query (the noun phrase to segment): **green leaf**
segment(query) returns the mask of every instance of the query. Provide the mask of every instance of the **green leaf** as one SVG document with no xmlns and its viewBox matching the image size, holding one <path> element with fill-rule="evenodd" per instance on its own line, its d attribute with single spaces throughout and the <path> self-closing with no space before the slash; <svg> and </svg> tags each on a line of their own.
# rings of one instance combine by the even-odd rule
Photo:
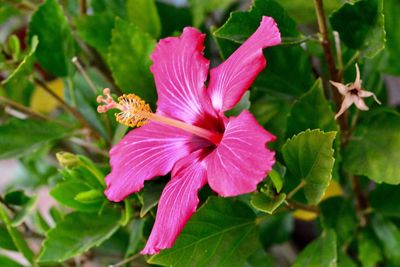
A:
<svg viewBox="0 0 400 267">
<path fill-rule="evenodd" d="M 162 29 L 162 36 L 164 37 L 173 35 L 175 32 L 180 31 L 186 26 L 191 25 L 192 21 L 192 17 L 189 8 L 185 7 L 179 7 L 158 1 L 156 1 L 156 4 L 159 15 L 161 21 Z"/>
<path fill-rule="evenodd" d="M 286 198 L 286 194 L 284 193 L 280 194 L 276 196 L 271 196 L 264 193 L 256 193 L 252 195 L 251 202 L 252 206 L 257 209 L 264 212 L 271 214 L 273 214 L 276 209 L 284 202 Z"/>
<path fill-rule="evenodd" d="M 236 0 L 189 0 L 193 16 L 193 26 L 198 27 L 200 27 L 206 17 L 207 14 L 213 12 L 217 10 L 224 10 L 234 3 L 238 1 Z"/>
<path fill-rule="evenodd" d="M 27 196 L 24 191 L 20 190 L 14 190 L 16 191 L 11 191 L 6 193 L 4 196 L 4 201 L 8 204 L 20 206 L 25 205 L 30 199 L 31 198 Z"/>
<path fill-rule="evenodd" d="M 62 204 L 80 211 L 89 212 L 94 212 L 98 211 L 101 207 L 101 202 L 88 202 L 84 203 L 76 199 L 79 194 L 85 192 L 92 190 L 87 184 L 81 181 L 75 179 L 59 183 L 50 191 L 50 195 L 55 199 Z"/>
<path fill-rule="evenodd" d="M 385 216 L 396 217 L 400 217 L 400 190 L 399 186 L 395 186 L 382 184 L 376 187 L 371 193 L 369 197 L 369 201 L 372 208 L 381 214 Z"/>
<path fill-rule="evenodd" d="M 231 40 L 240 43 L 244 42 L 258 27 L 263 16 L 270 16 L 274 18 L 279 27 L 279 29 L 283 38 L 283 43 L 292 41 L 300 36 L 300 34 L 296 28 L 295 22 L 291 19 L 280 5 L 276 2 L 272 0 L 255 0 L 250 11 L 243 12 L 243 11 L 232 12 L 229 18 L 223 26 L 212 33 L 217 37 Z"/>
<path fill-rule="evenodd" d="M 333 29 L 339 32 L 341 40 L 350 48 L 361 50 L 365 56 L 371 58 L 378 54 L 385 46 L 385 35 L 383 9 L 383 0 L 361 0 L 353 3 L 347 2 L 339 9 L 331 15 L 330 20 Z"/>
<path fill-rule="evenodd" d="M 350 141 L 344 152 L 344 168 L 349 172 L 356 175 L 364 175 L 377 183 L 400 184 L 400 155 L 400 135 L 398 134 L 400 130 L 400 115 L 395 112 L 390 112 L 384 111 L 373 115 L 371 114 L 367 123 L 359 127 L 353 137 Z"/>
<path fill-rule="evenodd" d="M 153 78 L 150 72 L 150 67 L 151 63 L 150 59 L 150 55 L 155 46 L 155 40 L 151 38 L 148 34 L 142 32 L 135 26 L 127 22 L 117 18 L 115 21 L 115 27 L 112 32 L 112 38 L 108 56 L 108 62 L 117 85 L 121 88 L 123 92 L 133 92 L 148 102 L 153 103 L 156 98 L 156 93 Z"/>
<path fill-rule="evenodd" d="M 141 30 L 149 34 L 155 38 L 159 36 L 161 32 L 161 25 L 160 20 L 154 0 L 127 0 L 127 11 L 128 19 L 136 26 Z"/>
<path fill-rule="evenodd" d="M 161 253 L 150 258 L 149 263 L 165 266 L 178 266 L 182 267 L 189 266 L 243 266 L 248 256 L 252 254 L 257 248 L 258 242 L 255 220 L 255 215 L 249 207 L 241 202 L 230 199 L 211 197 L 197 212 L 189 221 L 181 232 L 172 248 L 161 252 Z"/>
<path fill-rule="evenodd" d="M 368 228 L 362 230 L 358 236 L 357 240 L 358 246 L 358 258 L 361 263 L 363 267 L 372 267 L 377 266 L 377 263 L 381 261 L 383 257 L 382 254 L 381 248 L 377 239 L 372 231 Z"/>
<path fill-rule="evenodd" d="M 29 119 L 25 120 L 11 119 L 6 123 L 0 126 L 0 159 L 20 157 L 36 150 L 42 147 L 50 141 L 63 138 L 70 130 L 57 124 L 49 122 L 39 121 Z M 29 138 L 27 138 L 27 134 L 29 134 Z"/>
<path fill-rule="evenodd" d="M 319 202 L 328 186 L 332 176 L 332 171 L 335 159 L 333 157 L 334 150 L 331 148 L 337 132 L 328 132 L 326 133 L 319 130 L 306 130 L 288 140 L 282 148 L 283 157 L 289 170 L 293 177 L 299 181 L 303 181 L 304 185 L 304 194 L 309 204 L 315 204 Z"/>
<path fill-rule="evenodd" d="M 161 184 L 147 183 L 143 190 L 142 205 L 140 212 L 140 216 L 141 218 L 145 216 L 150 210 L 156 206 L 159 200 L 165 184 Z"/>
<path fill-rule="evenodd" d="M 60 262 L 81 254 L 93 247 L 98 246 L 110 237 L 119 227 L 118 222 L 120 218 L 120 213 L 115 210 L 109 209 L 105 209 L 101 215 L 90 214 L 86 213 L 74 212 L 65 216 L 64 220 L 60 222 L 52 229 L 48 232 L 45 240 L 42 245 L 42 250 L 37 260 L 39 263 Z"/>
<path fill-rule="evenodd" d="M 245 267 L 261 267 L 259 266 L 266 267 L 273 267 L 275 266 L 274 262 L 274 258 L 271 255 L 267 254 L 265 250 L 261 248 L 259 249 L 258 249 L 256 253 L 252 254 L 248 259 L 245 265 Z"/>
<path fill-rule="evenodd" d="M 320 206 L 322 214 L 322 221 L 324 228 L 330 228 L 335 230 L 337 234 L 338 244 L 345 246 L 351 242 L 354 237 L 357 228 L 358 220 L 356 216 L 356 212 L 352 203 L 344 198 L 338 197 L 334 197 L 326 200 L 321 203 Z"/>
<path fill-rule="evenodd" d="M 271 180 L 275 188 L 277 193 L 280 193 L 281 189 L 282 191 L 283 183 L 283 177 L 284 177 L 286 172 L 286 168 L 278 162 L 274 165 L 274 166 L 270 173 L 269 172 L 268 176 Z"/>
<path fill-rule="evenodd" d="M 38 38 L 37 36 L 33 36 L 31 40 L 30 49 L 28 53 L 21 62 L 18 66 L 8 77 L 6 77 L 8 78 L 0 83 L 5 84 L 14 79 L 20 79 L 26 75 L 28 74 L 32 67 L 34 56 L 33 56 L 36 50 L 39 43 Z"/>
<path fill-rule="evenodd" d="M 9 267 L 22 267 L 22 265 L 18 263 L 3 255 L 0 255 L 0 266 Z"/>
<path fill-rule="evenodd" d="M 377 214 L 371 218 L 371 223 L 374 231 L 380 242 L 380 245 L 383 249 L 384 253 L 386 257 L 392 265 L 389 264 L 388 266 L 397 266 L 400 261 L 400 230 L 396 226 L 396 225 L 389 221 L 384 219 L 381 215 Z"/>
<path fill-rule="evenodd" d="M 77 32 L 80 37 L 87 43 L 98 51 L 104 59 L 107 59 L 108 48 L 110 44 L 111 40 L 111 36 L 112 30 L 114 26 L 114 18 L 108 14 L 96 14 L 89 16 L 81 16 L 77 18 L 76 22 Z"/>
<path fill-rule="evenodd" d="M 129 238 L 129 242 L 125 255 L 129 255 L 133 254 L 138 251 L 139 245 L 140 243 L 143 238 L 143 234 L 144 220 L 133 219 L 129 227 L 129 234 L 130 232 Z"/>
<path fill-rule="evenodd" d="M 16 227 L 22 224 L 27 216 L 30 214 L 35 206 L 37 198 L 37 196 L 32 196 L 27 203 L 23 205 L 23 207 L 17 212 L 12 220 L 12 226 L 15 227 Z"/>
<path fill-rule="evenodd" d="M 78 193 L 75 197 L 74 199 L 82 203 L 87 204 L 96 203 L 101 202 L 105 200 L 103 192 L 100 191 L 95 189 L 92 189 L 90 190 Z"/>
<path fill-rule="evenodd" d="M 22 235 L 16 228 L 12 226 L 11 221 L 8 215 L 5 210 L 4 206 L 0 204 L 0 219 L 4 224 L 15 246 L 29 262 L 33 261 L 34 254 L 30 248 L 29 247 Z"/>
<path fill-rule="evenodd" d="M 299 98 L 299 100 L 294 103 L 289 114 L 286 131 L 286 136 L 290 137 L 302 131 L 309 129 L 320 129 L 323 131 L 338 131 L 338 127 L 334 118 L 334 114 L 330 106 L 329 102 L 325 97 L 322 85 L 322 81 L 319 79 L 314 84 L 310 90 Z"/>
<path fill-rule="evenodd" d="M 303 267 L 305 266 L 310 267 L 318 267 L 322 266 L 331 267 L 337 266 L 337 258 L 336 237 L 336 233 L 332 230 L 326 230 L 320 237 L 308 245 L 298 256 L 292 267 Z"/>
<path fill-rule="evenodd" d="M 29 38 L 32 39 L 34 35 L 37 35 L 39 39 L 39 44 L 35 53 L 36 57 L 43 68 L 54 75 L 62 77 L 70 75 L 72 71 L 72 67 L 71 60 L 74 54 L 74 43 L 69 25 L 61 7 L 56 0 L 46 0 L 37 10 L 32 16 L 29 26 Z"/>
<path fill-rule="evenodd" d="M 8 250 L 17 250 L 17 249 L 5 226 L 4 225 L 0 225 L 0 248 Z"/>
<path fill-rule="evenodd" d="M 386 47 L 384 53 L 382 67 L 384 71 L 393 75 L 400 75 L 400 61 L 398 60 L 398 56 L 400 53 L 400 32 L 398 29 L 398 15 L 400 12 L 400 2 L 397 0 L 384 0 L 383 2 L 384 8 L 383 8 L 385 20 L 386 42 Z"/>
<path fill-rule="evenodd" d="M 260 240 L 266 250 L 271 246 L 275 244 L 281 244 L 291 239 L 294 229 L 294 221 L 293 216 L 289 213 L 277 213 L 273 215 L 275 216 L 271 216 L 264 220 L 260 224 Z"/>
</svg>

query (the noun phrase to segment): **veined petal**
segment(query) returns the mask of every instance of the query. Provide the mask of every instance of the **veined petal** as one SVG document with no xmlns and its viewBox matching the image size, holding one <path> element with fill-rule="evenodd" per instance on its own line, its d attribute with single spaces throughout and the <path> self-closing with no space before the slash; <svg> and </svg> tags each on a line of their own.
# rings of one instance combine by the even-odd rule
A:
<svg viewBox="0 0 400 267">
<path fill-rule="evenodd" d="M 155 63 L 151 66 L 151 70 L 154 76 L 158 94 L 157 112 L 161 114 L 193 124 L 204 116 L 206 112 L 212 112 L 211 103 L 204 85 L 207 76 L 209 65 L 209 61 L 203 57 L 202 52 L 204 48 L 203 44 L 205 35 L 194 28 L 186 27 L 180 37 L 170 37 L 160 40 L 151 56 L 151 60 Z"/>
<path fill-rule="evenodd" d="M 275 140 L 275 137 L 260 126 L 252 115 L 248 111 L 244 110 L 238 117 L 231 118 L 226 126 L 224 135 L 219 145 L 210 155 L 205 158 L 207 169 L 208 182 L 211 188 L 222 196 L 234 196 L 254 191 L 258 183 L 263 180 L 272 167 L 275 162 L 275 153 L 266 147 L 266 143 Z"/>
<path fill-rule="evenodd" d="M 216 110 L 223 112 L 232 108 L 240 99 L 244 93 L 249 87 L 259 73 L 266 65 L 266 61 L 263 55 L 262 49 L 266 47 L 275 46 L 281 42 L 280 32 L 273 18 L 264 16 L 258 29 L 224 62 L 217 67 L 211 70 L 210 75 L 210 81 L 208 91 L 213 105 Z"/>
<path fill-rule="evenodd" d="M 143 187 L 144 181 L 154 177 L 164 175 L 170 172 L 176 161 L 189 154 L 200 146 L 203 141 L 184 131 L 177 128 L 157 123 L 151 122 L 139 128 L 135 129 L 130 132 L 115 146 L 110 150 L 110 158 L 111 172 L 106 178 L 107 187 L 105 194 L 109 200 L 118 202 L 122 200 L 131 193 L 139 191 Z"/>
<path fill-rule="evenodd" d="M 152 231 L 145 247 L 141 253 L 144 254 L 153 254 L 158 253 L 161 249 L 170 248 L 183 228 L 186 223 L 194 212 L 196 211 L 199 200 L 197 196 L 198 190 L 203 187 L 206 182 L 206 170 L 199 158 L 201 151 L 197 151 L 189 156 L 178 161 L 174 168 L 171 181 L 166 186 L 162 193 L 158 206 L 156 218 Z"/>
</svg>

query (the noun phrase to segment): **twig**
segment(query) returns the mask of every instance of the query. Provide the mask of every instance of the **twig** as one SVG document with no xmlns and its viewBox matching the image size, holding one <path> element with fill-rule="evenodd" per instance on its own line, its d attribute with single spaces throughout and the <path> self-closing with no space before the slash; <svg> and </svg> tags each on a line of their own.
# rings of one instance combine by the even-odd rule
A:
<svg viewBox="0 0 400 267">
<path fill-rule="evenodd" d="M 86 0 L 80 0 L 80 14 L 82 15 L 86 15 L 87 9 L 87 5 Z"/>
<path fill-rule="evenodd" d="M 12 212 L 14 213 L 17 211 L 7 203 L 6 202 L 2 196 L 0 196 L 0 203 L 1 203 L 8 209 Z"/>
<path fill-rule="evenodd" d="M 136 254 L 128 258 L 124 259 L 124 260 L 112 265 L 107 266 L 109 267 L 119 267 L 125 265 L 125 264 L 130 262 L 139 257 L 140 256 L 142 255 L 138 253 L 139 254 Z"/>
<path fill-rule="evenodd" d="M 319 29 L 321 35 L 321 39 L 320 41 L 324 51 L 324 55 L 327 62 L 331 81 L 341 82 L 341 76 L 339 72 L 336 67 L 333 54 L 331 47 L 326 21 L 326 18 L 323 7 L 323 0 L 314 0 L 314 4 L 316 11 Z M 342 102 L 342 97 L 338 91 L 332 86 L 330 86 L 333 98 L 336 104 L 337 110 L 339 110 Z M 346 131 L 347 127 L 347 117 L 345 112 L 338 120 L 342 130 Z"/>
<path fill-rule="evenodd" d="M 38 85 L 59 103 L 62 107 L 64 109 L 71 114 L 86 128 L 91 129 L 92 133 L 97 137 L 99 137 L 99 135 L 96 129 L 90 125 L 87 121 L 80 113 L 80 112 L 75 109 L 69 105 L 60 97 L 51 90 L 46 84 L 46 83 L 41 80 L 37 78 L 34 78 L 34 82 Z"/>
<path fill-rule="evenodd" d="M 85 141 L 81 139 L 74 137 L 73 137 L 69 139 L 72 143 L 74 143 L 83 147 L 85 147 L 93 152 L 97 153 L 98 154 L 103 156 L 108 157 L 108 152 L 101 149 L 97 147 L 92 145 L 92 144 Z"/>
<path fill-rule="evenodd" d="M 88 84 L 92 91 L 95 95 L 98 93 L 94 84 L 87 74 L 83 67 L 80 63 L 77 57 L 73 57 L 72 59 L 72 63 L 74 64 L 85 80 Z"/>
<path fill-rule="evenodd" d="M 305 204 L 298 203 L 293 201 L 287 198 L 286 203 L 291 209 L 298 209 L 307 211 L 312 212 L 318 214 L 320 213 L 319 209 L 315 206 L 303 205 Z"/>
<path fill-rule="evenodd" d="M 365 226 L 367 222 L 366 214 L 364 212 L 368 207 L 368 201 L 365 195 L 363 194 L 359 178 L 358 176 L 353 175 L 352 177 L 351 175 L 351 180 L 354 194 L 355 194 L 356 199 L 357 209 L 360 219 L 360 224 L 361 226 Z"/>
<path fill-rule="evenodd" d="M 288 193 L 287 198 L 287 199 L 291 199 L 299 190 L 305 186 L 306 183 L 303 179 L 292 191 Z"/>
</svg>

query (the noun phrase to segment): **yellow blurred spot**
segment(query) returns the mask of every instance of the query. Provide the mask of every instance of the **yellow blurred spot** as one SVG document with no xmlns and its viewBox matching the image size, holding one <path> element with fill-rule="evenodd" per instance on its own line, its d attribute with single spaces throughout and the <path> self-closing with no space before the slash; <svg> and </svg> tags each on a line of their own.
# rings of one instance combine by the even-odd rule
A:
<svg viewBox="0 0 400 267">
<path fill-rule="evenodd" d="M 39 86 L 36 86 L 34 90 L 33 94 L 31 98 L 30 106 L 33 110 L 38 112 L 47 113 L 53 110 L 59 106 L 59 103 L 46 92 Z M 57 95 L 63 99 L 64 99 L 64 84 L 62 80 L 60 79 L 56 79 L 46 83 L 47 86 Z"/>
<path fill-rule="evenodd" d="M 344 195 L 343 194 L 342 188 L 341 188 L 339 183 L 333 180 L 332 180 L 329 185 L 322 199 L 323 200 L 324 200 L 331 197 Z M 302 210 L 296 210 L 293 212 L 293 216 L 297 219 L 305 221 L 310 221 L 314 220 L 317 216 L 315 213 Z"/>
</svg>

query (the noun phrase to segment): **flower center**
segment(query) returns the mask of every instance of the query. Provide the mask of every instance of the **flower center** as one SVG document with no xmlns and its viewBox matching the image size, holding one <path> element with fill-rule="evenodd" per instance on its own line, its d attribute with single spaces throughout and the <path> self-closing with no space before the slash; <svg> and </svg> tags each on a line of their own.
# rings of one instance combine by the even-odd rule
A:
<svg viewBox="0 0 400 267">
<path fill-rule="evenodd" d="M 103 91 L 104 96 L 101 95 L 97 97 L 97 103 L 104 103 L 98 106 L 97 111 L 100 113 L 104 113 L 111 109 L 117 109 L 121 112 L 115 113 L 116 119 L 119 123 L 132 127 L 139 127 L 149 121 L 157 122 L 172 126 L 186 131 L 208 140 L 215 144 L 219 143 L 221 139 L 220 135 L 212 132 L 203 128 L 170 118 L 159 115 L 152 112 L 150 106 L 143 100 L 139 97 L 133 94 L 129 94 L 118 97 L 118 102 L 115 102 L 110 93 L 110 89 L 106 88 Z"/>
</svg>

